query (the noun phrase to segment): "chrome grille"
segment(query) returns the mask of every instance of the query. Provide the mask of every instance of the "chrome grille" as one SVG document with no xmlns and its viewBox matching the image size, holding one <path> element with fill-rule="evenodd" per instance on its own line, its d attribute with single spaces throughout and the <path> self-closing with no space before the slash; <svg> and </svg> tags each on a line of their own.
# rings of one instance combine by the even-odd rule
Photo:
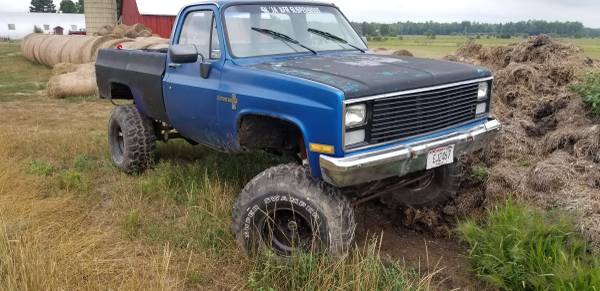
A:
<svg viewBox="0 0 600 291">
<path fill-rule="evenodd" d="M 369 135 L 370 144 L 382 143 L 431 132 L 475 119 L 476 113 L 478 83 L 472 83 L 428 91 L 373 100 Z"/>
</svg>

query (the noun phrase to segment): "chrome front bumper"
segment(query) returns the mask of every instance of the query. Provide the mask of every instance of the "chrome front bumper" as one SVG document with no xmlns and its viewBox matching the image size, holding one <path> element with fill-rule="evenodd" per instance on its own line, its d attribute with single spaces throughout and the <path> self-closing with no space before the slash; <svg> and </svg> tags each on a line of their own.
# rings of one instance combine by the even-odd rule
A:
<svg viewBox="0 0 600 291">
<path fill-rule="evenodd" d="M 339 158 L 322 155 L 320 157 L 320 165 L 323 177 L 326 182 L 338 187 L 346 187 L 384 179 L 396 176 L 403 176 L 415 172 L 426 170 L 428 152 L 434 149 L 449 145 L 455 145 L 455 157 L 481 149 L 493 139 L 502 128 L 501 124 L 497 120 L 491 119 L 485 123 L 459 132 L 443 136 L 438 138 L 400 146 Z"/>
</svg>

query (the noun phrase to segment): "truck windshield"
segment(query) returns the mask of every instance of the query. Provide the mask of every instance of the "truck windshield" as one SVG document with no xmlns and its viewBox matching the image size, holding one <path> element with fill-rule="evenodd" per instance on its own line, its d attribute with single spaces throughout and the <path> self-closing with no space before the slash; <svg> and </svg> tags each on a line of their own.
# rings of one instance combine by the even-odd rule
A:
<svg viewBox="0 0 600 291">
<path fill-rule="evenodd" d="M 240 58 L 294 53 L 316 51 L 356 50 L 361 51 L 368 49 L 350 24 L 337 8 L 329 6 L 317 5 L 236 5 L 226 9 L 225 14 L 228 41 L 233 55 Z"/>
</svg>

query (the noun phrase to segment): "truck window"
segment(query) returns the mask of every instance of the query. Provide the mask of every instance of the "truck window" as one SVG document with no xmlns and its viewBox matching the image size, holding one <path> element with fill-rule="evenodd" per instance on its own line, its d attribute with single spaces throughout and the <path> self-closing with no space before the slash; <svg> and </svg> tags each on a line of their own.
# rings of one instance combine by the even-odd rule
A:
<svg viewBox="0 0 600 291">
<path fill-rule="evenodd" d="M 220 58 L 220 52 L 219 39 L 216 30 L 216 22 L 212 11 L 195 11 L 188 14 L 185 19 L 180 35 L 178 43 L 181 44 L 195 44 L 198 50 L 204 57 L 213 59 Z"/>
<path fill-rule="evenodd" d="M 305 51 L 305 50 L 265 34 L 256 31 L 256 28 L 269 30 L 286 35 L 317 51 L 355 50 L 356 49 L 311 32 L 308 30 L 318 30 L 345 39 L 348 43 L 363 49 L 368 49 L 350 24 L 336 7 L 324 5 L 310 5 L 306 4 L 294 5 L 244 5 L 240 4 L 229 7 L 225 10 L 226 37 L 234 57 L 249 57 L 271 55 L 286 54 Z"/>
</svg>

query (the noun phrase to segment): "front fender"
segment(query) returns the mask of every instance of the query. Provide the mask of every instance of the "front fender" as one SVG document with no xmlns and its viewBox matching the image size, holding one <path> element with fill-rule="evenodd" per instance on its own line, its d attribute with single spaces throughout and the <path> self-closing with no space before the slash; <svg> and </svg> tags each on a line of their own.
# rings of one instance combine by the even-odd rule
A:
<svg viewBox="0 0 600 291">
<path fill-rule="evenodd" d="M 319 154 L 310 152 L 308 148 L 311 143 L 325 144 L 334 146 L 335 150 L 334 157 L 343 155 L 341 144 L 342 108 L 343 93 L 337 89 L 310 81 L 230 64 L 225 67 L 222 82 L 224 98 L 218 98 L 222 100 L 235 100 L 235 106 L 227 102 L 221 102 L 217 105 L 221 123 L 221 129 L 225 138 L 224 143 L 226 148 L 241 150 L 238 139 L 238 131 L 240 123 L 244 116 L 257 115 L 275 118 L 288 122 L 296 126 L 300 131 L 307 149 L 308 158 L 313 176 L 320 177 Z"/>
</svg>

